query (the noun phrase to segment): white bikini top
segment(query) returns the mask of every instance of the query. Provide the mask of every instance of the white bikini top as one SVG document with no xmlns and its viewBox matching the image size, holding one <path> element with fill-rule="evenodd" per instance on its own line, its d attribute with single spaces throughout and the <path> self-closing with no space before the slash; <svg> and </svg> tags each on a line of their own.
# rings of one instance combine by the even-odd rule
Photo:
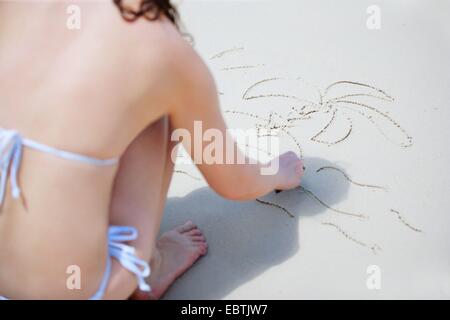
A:
<svg viewBox="0 0 450 320">
<path fill-rule="evenodd" d="M 3 205 L 5 196 L 8 178 L 10 180 L 12 191 L 12 196 L 16 199 L 20 197 L 21 191 L 18 181 L 18 175 L 22 159 L 23 148 L 26 147 L 55 156 L 64 159 L 71 161 L 75 161 L 97 166 L 109 166 L 116 165 L 120 159 L 108 159 L 104 160 L 90 157 L 54 148 L 22 137 L 17 131 L 0 128 L 0 168 L 1 172 L 0 179 L 0 206 Z"/>
</svg>

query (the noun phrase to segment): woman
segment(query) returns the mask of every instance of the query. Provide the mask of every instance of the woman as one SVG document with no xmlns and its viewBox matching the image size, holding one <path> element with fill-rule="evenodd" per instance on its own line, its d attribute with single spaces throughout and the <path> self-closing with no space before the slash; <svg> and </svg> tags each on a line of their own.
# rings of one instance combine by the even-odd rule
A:
<svg viewBox="0 0 450 320">
<path fill-rule="evenodd" d="M 229 138 L 219 107 L 216 88 L 208 69 L 177 28 L 177 13 L 168 0 L 150 0 L 127 3 L 117 0 L 113 2 L 75 2 L 81 13 L 80 29 L 73 30 L 66 25 L 68 2 L 0 2 L 0 135 L 1 167 L 0 196 L 2 207 L 0 214 L 0 296 L 7 299 L 95 299 L 160 298 L 171 284 L 207 251 L 207 243 L 201 231 L 189 221 L 157 238 L 173 169 L 171 135 L 172 129 L 185 128 L 193 135 L 194 121 L 201 121 L 204 130 L 214 127 Z M 261 175 L 262 164 L 197 164 L 200 170 L 211 187 L 225 198 L 236 200 L 254 199 L 275 189 L 289 189 L 298 185 L 303 172 L 301 161 L 290 151 L 279 157 L 279 169 L 275 175 Z M 81 286 L 70 286 L 69 280 L 72 270 L 81 277 Z"/>
</svg>

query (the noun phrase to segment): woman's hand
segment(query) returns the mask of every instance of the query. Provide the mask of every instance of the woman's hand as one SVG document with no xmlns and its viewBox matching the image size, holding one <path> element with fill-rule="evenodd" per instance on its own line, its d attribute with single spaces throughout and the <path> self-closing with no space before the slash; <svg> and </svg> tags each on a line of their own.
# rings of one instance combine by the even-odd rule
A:
<svg viewBox="0 0 450 320">
<path fill-rule="evenodd" d="M 302 161 L 294 152 L 290 151 L 281 155 L 273 160 L 271 161 L 278 161 L 278 171 L 276 177 L 277 181 L 276 191 L 287 190 L 292 189 L 300 185 L 301 179 L 304 173 L 304 167 Z"/>
</svg>

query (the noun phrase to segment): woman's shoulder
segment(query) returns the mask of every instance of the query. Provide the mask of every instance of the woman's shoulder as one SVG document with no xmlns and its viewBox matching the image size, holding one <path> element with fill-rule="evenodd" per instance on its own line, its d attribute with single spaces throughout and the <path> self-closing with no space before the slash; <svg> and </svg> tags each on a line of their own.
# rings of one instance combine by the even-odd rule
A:
<svg viewBox="0 0 450 320">
<path fill-rule="evenodd" d="M 127 50 L 129 55 L 140 68 L 147 71 L 146 77 L 149 79 L 157 80 L 160 85 L 168 87 L 174 95 L 174 90 L 179 89 L 182 97 L 186 90 L 191 93 L 194 91 L 204 91 L 207 87 L 211 88 L 214 81 L 208 67 L 204 61 L 194 48 L 189 38 L 180 32 L 171 22 L 166 19 L 162 21 L 150 22 L 143 19 L 134 25 L 128 25 L 132 40 L 133 45 L 129 45 Z"/>
<path fill-rule="evenodd" d="M 128 58 L 128 64 L 139 63 L 151 65 L 156 64 L 161 65 L 172 61 L 176 58 L 183 56 L 187 59 L 192 55 L 193 49 L 185 38 L 173 23 L 163 16 L 156 20 L 149 20 L 142 18 L 132 22 L 126 22 L 118 13 L 117 16 L 110 17 L 109 21 L 102 22 L 102 33 L 109 39 L 108 43 L 111 45 L 118 55 L 122 54 Z"/>
<path fill-rule="evenodd" d="M 173 80 L 181 80 L 188 74 L 196 73 L 205 67 L 202 60 L 189 41 L 189 39 L 179 31 L 175 25 L 166 18 L 163 17 L 155 21 L 150 21 L 143 18 L 133 22 L 128 22 L 121 20 L 116 22 L 114 27 L 109 29 L 113 49 L 118 57 L 122 65 L 125 64 L 129 68 L 144 73 L 146 79 L 151 79 L 152 76 L 162 80 L 164 79 Z M 177 79 L 168 79 L 172 77 Z"/>
<path fill-rule="evenodd" d="M 144 95 L 144 100 L 157 101 L 168 104 L 178 104 L 183 100 L 191 98 L 195 95 L 204 95 L 208 91 L 215 92 L 213 80 L 208 68 L 203 60 L 193 47 L 188 38 L 184 35 L 166 18 L 162 17 L 155 21 L 149 21 L 143 18 L 133 22 L 127 22 L 118 15 L 112 17 L 103 32 L 107 38 L 103 51 L 114 57 L 114 69 L 123 76 L 119 79 L 121 88 L 125 88 L 127 92 L 133 92 L 139 95 Z M 99 58 L 105 59 L 104 52 Z"/>
</svg>

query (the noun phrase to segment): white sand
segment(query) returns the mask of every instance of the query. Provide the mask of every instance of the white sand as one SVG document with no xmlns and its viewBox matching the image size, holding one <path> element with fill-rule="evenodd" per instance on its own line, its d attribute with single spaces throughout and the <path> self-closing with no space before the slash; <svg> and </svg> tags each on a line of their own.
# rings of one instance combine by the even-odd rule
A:
<svg viewBox="0 0 450 320">
<path fill-rule="evenodd" d="M 290 107 L 303 105 L 300 101 L 284 98 L 242 100 L 243 93 L 253 82 L 274 77 L 287 77 L 287 81 L 272 81 L 254 90 L 254 94 L 282 93 L 319 101 L 314 89 L 294 79 L 300 77 L 323 88 L 336 81 L 348 80 L 366 83 L 384 90 L 396 99 L 392 103 L 368 98 L 354 98 L 389 113 L 413 138 L 413 146 L 403 148 L 388 140 L 372 123 L 355 112 L 339 113 L 339 118 L 324 138 L 341 137 L 347 129 L 347 117 L 352 118 L 353 130 L 348 140 L 330 147 L 310 140 L 327 122 L 331 114 L 320 113 L 291 130 L 303 147 L 307 172 L 303 184 L 328 204 L 338 209 L 370 215 L 367 221 L 341 215 L 325 208 L 305 195 L 295 191 L 267 197 L 288 208 L 296 217 L 290 218 L 280 210 L 253 202 L 237 203 L 222 199 L 206 187 L 206 183 L 181 174 L 175 174 L 170 193 L 163 230 L 192 218 L 204 231 L 210 243 L 210 253 L 175 284 L 165 298 L 250 299 L 371 298 L 450 298 L 450 145 L 450 29 L 448 1 L 389 0 L 377 1 L 382 13 L 382 30 L 372 32 L 366 28 L 366 10 L 372 0 L 275 1 L 185 1 L 181 9 L 188 30 L 194 36 L 197 49 L 208 62 L 217 80 L 223 108 L 252 112 L 266 118 L 271 110 L 286 115 Z M 386 186 L 388 191 L 372 190 L 351 184 L 335 171 L 314 172 L 323 165 L 340 167 L 357 182 Z M 381 269 L 381 290 L 368 290 L 366 268 L 375 264 Z M 386 120 L 373 119 L 390 139 L 397 143 L 406 141 L 400 130 L 391 128 Z M 254 119 L 226 114 L 230 126 L 248 128 L 255 124 Z M 332 222 L 369 247 L 353 242 L 332 226 L 321 223 Z M 235 46 L 245 49 L 210 60 L 217 53 Z M 282 136 L 283 151 L 297 147 L 287 136 Z M 416 232 L 401 222 L 391 209 L 399 211 L 406 222 L 424 232 Z M 336 91 L 334 96 L 358 92 L 355 87 L 349 86 Z M 181 166 L 177 168 L 199 176 L 194 166 Z M 229 67 L 257 65 L 250 69 L 222 70 Z M 383 249 L 376 254 L 369 248 L 375 243 Z"/>
</svg>

